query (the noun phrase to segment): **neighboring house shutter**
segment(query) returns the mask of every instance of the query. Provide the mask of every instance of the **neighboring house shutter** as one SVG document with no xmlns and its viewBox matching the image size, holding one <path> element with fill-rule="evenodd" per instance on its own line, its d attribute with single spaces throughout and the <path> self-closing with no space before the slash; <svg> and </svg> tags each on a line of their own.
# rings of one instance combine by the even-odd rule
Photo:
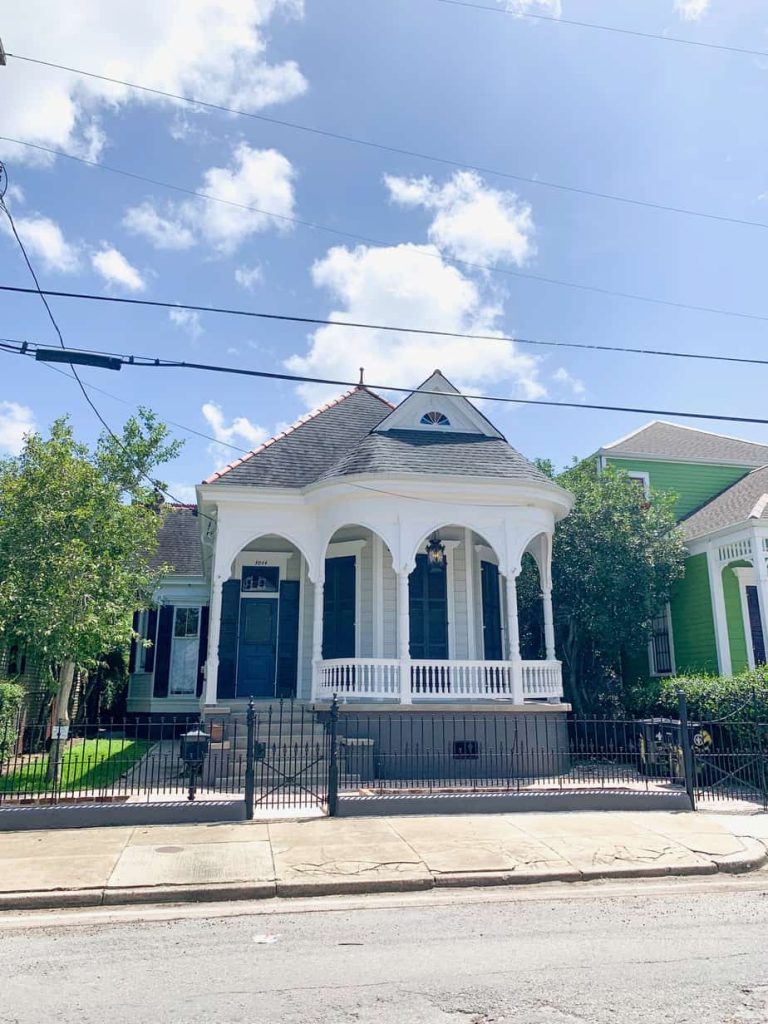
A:
<svg viewBox="0 0 768 1024">
<path fill-rule="evenodd" d="M 276 683 L 276 697 L 294 697 L 297 692 L 298 657 L 298 642 L 300 587 L 299 581 L 290 581 L 280 582 Z"/>
<path fill-rule="evenodd" d="M 198 658 L 197 673 L 197 681 L 196 692 L 198 697 L 202 695 L 203 689 L 203 669 L 207 657 L 209 626 L 209 606 L 203 606 L 200 610 L 200 628 Z"/>
<path fill-rule="evenodd" d="M 233 698 L 235 694 L 237 661 L 237 650 L 240 604 L 240 580 L 232 579 L 225 582 L 222 587 L 219 650 L 219 662 L 217 684 L 217 698 Z"/>
<path fill-rule="evenodd" d="M 323 638 L 322 655 L 323 659 L 346 658 L 355 657 L 355 555 L 327 559 L 325 565 L 324 603 L 323 614 Z"/>
<path fill-rule="evenodd" d="M 134 673 L 136 668 L 137 652 L 137 640 L 133 635 L 130 642 L 128 670 L 129 673 Z M 139 612 L 135 611 L 133 614 L 132 623 L 132 628 L 135 634 L 138 628 L 139 618 Z"/>
<path fill-rule="evenodd" d="M 754 661 L 756 666 L 765 664 L 766 660 L 765 640 L 763 633 L 758 593 L 756 586 L 747 586 L 747 600 L 751 639 Z"/>
<path fill-rule="evenodd" d="M 495 564 L 485 561 L 481 561 L 481 577 L 484 655 L 485 660 L 492 661 L 503 660 L 502 648 L 501 621 L 499 581 L 498 568 Z"/>
<path fill-rule="evenodd" d="M 153 697 L 164 698 L 168 696 L 172 638 L 174 616 L 174 605 L 163 605 L 159 611 L 154 673 Z"/>
<path fill-rule="evenodd" d="M 416 567 L 409 578 L 410 656 L 415 659 L 447 659 L 449 655 L 448 646 L 447 585 L 447 575 L 445 562 L 438 570 L 428 568 L 426 555 L 418 555 L 416 559 Z"/>
<path fill-rule="evenodd" d="M 154 670 L 157 636 L 157 630 L 158 614 L 157 609 L 150 609 L 148 613 L 147 622 L 147 640 L 151 641 L 151 646 L 145 649 L 145 672 L 151 672 Z"/>
</svg>

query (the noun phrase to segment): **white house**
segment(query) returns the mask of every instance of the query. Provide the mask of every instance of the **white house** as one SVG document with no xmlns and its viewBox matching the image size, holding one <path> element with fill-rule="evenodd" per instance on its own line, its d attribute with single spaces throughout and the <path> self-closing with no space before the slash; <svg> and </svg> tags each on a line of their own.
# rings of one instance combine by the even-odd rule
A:
<svg viewBox="0 0 768 1024">
<path fill-rule="evenodd" d="M 554 527 L 569 511 L 573 498 L 513 449 L 488 419 L 437 371 L 397 407 L 361 384 L 311 414 L 249 454 L 209 477 L 197 488 L 198 506 L 171 506 L 162 530 L 160 558 L 176 567 L 159 588 L 157 608 L 140 614 L 138 630 L 153 646 L 136 648 L 127 707 L 134 713 L 175 713 L 230 708 L 249 698 L 293 697 L 325 702 L 336 692 L 343 700 L 455 707 L 457 702 L 519 706 L 529 702 L 556 704 L 562 699 L 561 667 L 555 655 L 550 570 Z M 538 662 L 521 660 L 515 581 L 527 551 L 539 567 L 547 658 Z"/>
</svg>

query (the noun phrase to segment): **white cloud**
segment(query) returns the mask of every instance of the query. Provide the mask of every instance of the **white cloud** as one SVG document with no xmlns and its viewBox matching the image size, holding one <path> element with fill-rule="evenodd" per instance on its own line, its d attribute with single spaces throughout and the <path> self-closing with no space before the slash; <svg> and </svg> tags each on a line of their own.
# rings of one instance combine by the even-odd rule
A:
<svg viewBox="0 0 768 1024">
<path fill-rule="evenodd" d="M 203 416 L 218 444 L 211 444 L 208 451 L 218 460 L 217 469 L 238 458 L 238 452 L 226 445 L 235 445 L 241 448 L 254 448 L 266 441 L 270 435 L 267 430 L 254 424 L 244 416 L 236 417 L 227 425 L 221 406 L 211 400 L 201 407 Z"/>
<path fill-rule="evenodd" d="M 169 318 L 174 325 L 187 332 L 193 338 L 198 338 L 203 332 L 200 316 L 198 311 L 180 308 L 178 309 L 173 309 L 169 311 Z"/>
<path fill-rule="evenodd" d="M 386 248 L 334 247 L 311 268 L 314 284 L 328 289 L 338 304 L 329 318 L 407 325 L 462 333 L 501 334 L 498 328 L 499 306 L 485 301 L 479 285 L 454 266 L 446 263 L 433 245 L 403 244 Z M 314 331 L 307 354 L 290 356 L 286 364 L 293 372 L 355 380 L 360 366 L 364 366 L 366 379 L 376 385 L 412 386 L 428 376 L 437 365 L 461 388 L 476 388 L 508 382 L 507 392 L 525 398 L 542 397 L 546 392 L 538 377 L 538 359 L 518 352 L 512 342 L 498 340 L 474 341 L 326 326 Z M 329 388 L 305 383 L 298 390 L 310 407 L 326 399 Z"/>
<path fill-rule="evenodd" d="M 260 265 L 248 266 L 243 265 L 237 268 L 234 273 L 235 281 L 244 288 L 253 291 L 257 285 L 263 283 L 264 278 L 263 271 Z"/>
<path fill-rule="evenodd" d="M 43 270 L 51 272 L 72 273 L 78 270 L 80 262 L 78 247 L 66 240 L 60 227 L 55 221 L 48 217 L 40 215 L 33 215 L 22 218 L 16 217 L 15 222 L 18 233 L 34 266 L 37 260 L 42 264 Z M 7 223 L 7 219 L 3 217 L 0 222 L 4 233 L 12 237 L 10 228 Z"/>
<path fill-rule="evenodd" d="M 294 214 L 294 168 L 288 159 L 276 150 L 257 150 L 242 142 L 234 148 L 230 165 L 226 167 L 213 167 L 204 172 L 202 184 L 198 191 L 226 201 L 222 203 L 193 200 L 166 204 L 163 214 L 159 212 L 150 200 L 130 209 L 125 214 L 124 225 L 135 233 L 142 235 L 158 248 L 186 248 L 195 242 L 206 242 L 221 254 L 231 253 L 251 235 L 271 230 L 289 231 L 293 225 L 286 219 Z"/>
<path fill-rule="evenodd" d="M 562 7 L 561 0 L 497 0 L 497 2 L 507 10 L 517 14 L 538 13 L 549 15 L 556 17 L 560 17 L 562 13 Z"/>
<path fill-rule="evenodd" d="M 144 291 L 145 283 L 140 273 L 126 258 L 119 250 L 104 244 L 101 249 L 91 254 L 91 262 L 93 267 L 108 285 L 118 285 L 132 292 Z"/>
<path fill-rule="evenodd" d="M 475 263 L 507 262 L 520 266 L 534 253 L 533 237 L 534 230 L 531 208 L 514 193 L 489 187 L 476 172 L 459 171 L 445 184 L 439 185 L 431 177 L 403 178 L 387 175 L 384 180 L 393 200 L 403 206 L 420 206 L 436 212 L 429 229 L 429 239 L 443 251 L 456 258 Z"/>
<path fill-rule="evenodd" d="M 574 396 L 581 397 L 586 394 L 586 386 L 582 380 L 574 376 L 565 367 L 560 367 L 552 374 L 552 379 L 568 388 Z"/>
<path fill-rule="evenodd" d="M 22 450 L 24 435 L 34 431 L 35 427 L 34 417 L 31 409 L 23 405 L 10 401 L 0 401 L 0 451 L 15 456 Z"/>
<path fill-rule="evenodd" d="M 690 21 L 695 21 L 701 19 L 706 13 L 709 7 L 710 0 L 675 0 L 674 6 L 675 10 L 683 20 Z"/>
<path fill-rule="evenodd" d="M 208 101 L 251 111 L 293 99 L 306 91 L 307 83 L 294 60 L 269 63 L 265 33 L 266 25 L 279 13 L 301 18 L 303 5 L 295 0 L 188 0 L 181 4 L 144 0 L 109 5 L 108 16 L 101 0 L 82 0 L 64 5 L 56 0 L 27 0 L 4 9 L 4 39 L 13 41 L 13 50 L 43 57 L 59 55 L 67 64 L 177 94 L 203 97 Z M 101 112 L 130 104 L 152 104 L 178 110 L 179 105 L 162 97 L 9 59 L 0 93 L 0 123 L 5 134 L 97 159 L 106 139 L 98 118 Z M 51 156 L 3 143 L 2 154 L 36 163 L 52 163 Z"/>
<path fill-rule="evenodd" d="M 197 499 L 194 485 L 182 482 L 173 482 L 168 484 L 167 491 L 171 495 L 173 500 L 187 504 L 196 504 Z"/>
<path fill-rule="evenodd" d="M 158 213 L 150 201 L 146 201 L 136 207 L 129 208 L 123 219 L 123 226 L 132 233 L 143 236 L 153 244 L 156 249 L 180 250 L 189 248 L 195 244 L 194 236 L 189 228 L 173 219 L 164 217 Z"/>
</svg>

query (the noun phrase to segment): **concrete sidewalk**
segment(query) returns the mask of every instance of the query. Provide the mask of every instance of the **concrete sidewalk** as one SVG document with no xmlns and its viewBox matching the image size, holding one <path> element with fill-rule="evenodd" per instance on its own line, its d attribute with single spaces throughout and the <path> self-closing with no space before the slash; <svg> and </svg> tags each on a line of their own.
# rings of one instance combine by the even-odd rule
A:
<svg viewBox="0 0 768 1024">
<path fill-rule="evenodd" d="M 0 834 L 0 909 L 14 909 L 261 898 L 430 889 L 437 886 L 500 885 L 555 881 L 747 872 L 768 861 L 768 815 L 724 815 L 672 812 L 572 812 L 501 815 L 345 819 L 105 828 Z"/>
</svg>

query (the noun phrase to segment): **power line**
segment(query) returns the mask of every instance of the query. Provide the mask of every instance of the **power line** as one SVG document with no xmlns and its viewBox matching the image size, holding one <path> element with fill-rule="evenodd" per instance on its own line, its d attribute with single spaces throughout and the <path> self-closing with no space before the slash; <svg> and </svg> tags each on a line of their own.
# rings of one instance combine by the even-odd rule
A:
<svg viewBox="0 0 768 1024">
<path fill-rule="evenodd" d="M 64 341 L 62 333 L 54 316 L 22 240 L 19 235 L 13 218 L 4 201 L 4 197 L 0 194 L 0 209 L 7 217 L 13 234 L 18 244 L 29 272 L 35 284 L 35 290 L 43 303 L 57 336 L 61 349 L 67 352 L 67 347 Z M 123 451 L 132 462 L 131 454 L 120 439 L 111 428 L 88 393 L 75 367 L 71 366 L 71 371 L 87 403 L 99 421 L 112 439 Z M 160 482 L 152 478 L 144 471 L 134 464 L 140 475 L 151 484 L 153 488 L 170 498 L 173 502 L 178 502 L 177 498 L 166 489 L 161 486 Z M 0 162 L 0 166 L 4 170 L 4 166 Z"/>
<path fill-rule="evenodd" d="M 509 335 L 465 333 L 407 326 L 271 313 L 232 307 L 211 306 L 87 293 L 47 290 L 43 294 L 56 297 L 166 309 L 184 309 L 192 311 L 317 326 L 330 326 L 471 341 L 509 342 L 526 346 L 569 349 L 676 358 L 754 365 L 768 365 L 768 360 L 754 357 L 745 357 L 706 353 L 577 342 L 524 338 Z M 724 314 L 768 322 L 768 315 L 719 311 Z M 0 285 L 0 291 L 28 294 L 37 294 L 35 290 L 18 286 Z"/>
<path fill-rule="evenodd" d="M 324 129 L 207 101 L 72 67 L 17 54 L 6 54 L 10 58 L 121 86 L 198 107 L 254 119 L 267 123 L 349 144 L 377 150 L 458 169 L 463 169 L 553 190 L 670 213 L 744 226 L 768 228 L 768 223 L 714 213 L 567 184 L 450 158 Z M 44 151 L 57 154 L 56 150 L 15 139 L 4 139 Z M 155 182 L 134 174 L 138 179 L 167 187 L 174 187 L 162 182 Z M 83 162 L 103 166 L 96 162 L 80 158 Z M 194 194 L 193 190 L 180 189 Z"/>
<path fill-rule="evenodd" d="M 768 51 L 764 51 L 718 43 L 705 42 L 688 38 L 624 28 L 591 22 L 587 22 L 527 11 L 510 10 L 499 7 L 490 7 L 465 0 L 436 0 L 442 3 L 454 6 L 513 16 L 602 31 L 623 35 L 671 43 L 680 44 L 744 55 L 763 57 L 768 57 Z"/>
<path fill-rule="evenodd" d="M 412 251 L 418 256 L 465 268 L 608 296 L 684 310 L 733 317 L 763 320 L 762 316 L 714 307 L 709 307 L 591 285 L 471 261 L 440 252 L 431 252 L 422 246 L 413 246 Z M 6 141 L 56 155 L 123 176 L 183 193 L 192 197 L 223 204 L 349 239 L 376 247 L 389 248 L 399 243 L 350 232 L 287 215 L 277 214 L 252 205 L 244 204 L 148 177 L 51 148 L 0 135 L 0 141 Z M 767 226 L 754 221 L 755 226 Z"/>
<path fill-rule="evenodd" d="M 262 370 L 219 364 L 203 363 L 91 350 L 69 348 L 69 352 L 97 354 L 118 359 L 126 366 L 138 368 L 159 369 L 183 369 L 298 383 L 309 383 L 349 388 L 359 387 L 359 382 L 345 379 L 321 377 Z M 506 404 L 629 413 L 634 414 L 711 420 L 768 425 L 768 419 L 707 412 L 697 412 L 641 407 L 633 407 L 581 402 L 573 402 L 543 399 L 534 399 L 472 393 L 461 393 L 467 400 L 496 402 Z M 371 390 L 392 392 L 409 395 L 420 394 L 443 396 L 454 393 L 437 390 L 411 388 L 385 383 L 371 383 L 364 385 Z M 37 348 L 43 347 L 22 342 L 15 350 L 7 341 L 3 347 L 20 355 L 32 356 Z"/>
</svg>

